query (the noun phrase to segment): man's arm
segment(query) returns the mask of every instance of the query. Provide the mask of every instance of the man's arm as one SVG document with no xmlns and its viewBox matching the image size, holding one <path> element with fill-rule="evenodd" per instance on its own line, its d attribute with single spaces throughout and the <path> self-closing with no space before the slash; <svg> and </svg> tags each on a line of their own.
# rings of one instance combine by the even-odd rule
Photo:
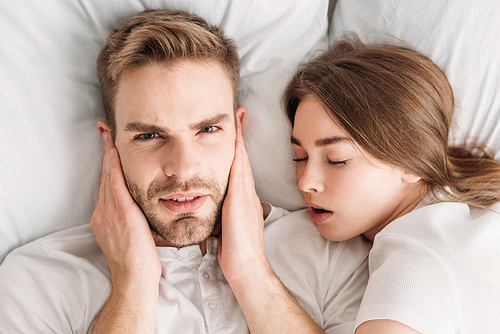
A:
<svg viewBox="0 0 500 334">
<path fill-rule="evenodd" d="M 147 221 L 139 207 L 133 200 L 126 186 L 118 154 L 110 134 L 104 128 L 100 127 L 103 138 L 103 168 L 95 210 L 91 219 L 90 226 L 110 268 L 112 285 L 111 292 L 107 302 L 97 318 L 94 328 L 93 333 L 145 333 L 154 331 L 159 281 L 161 273 L 161 266 L 153 239 Z"/>
<path fill-rule="evenodd" d="M 228 281 L 243 312 L 252 333 L 324 333 L 319 327 L 308 315 L 283 285 L 274 273 L 266 258 L 263 239 L 263 216 L 260 201 L 255 191 L 254 182 L 247 153 L 244 146 L 241 125 L 238 128 L 235 155 L 231 171 L 227 195 L 223 205 L 222 220 L 222 232 L 219 244 L 219 262 L 225 276 Z"/>
</svg>

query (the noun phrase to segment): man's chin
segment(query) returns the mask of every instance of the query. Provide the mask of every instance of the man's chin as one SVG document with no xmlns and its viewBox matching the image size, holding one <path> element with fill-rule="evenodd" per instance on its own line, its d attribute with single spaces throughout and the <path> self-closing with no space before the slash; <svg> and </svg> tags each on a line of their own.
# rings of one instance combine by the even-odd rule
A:
<svg viewBox="0 0 500 334">
<path fill-rule="evenodd" d="M 164 247 L 175 247 L 180 248 L 193 245 L 196 245 L 204 241 L 215 233 L 220 233 L 220 224 L 217 219 L 215 223 L 210 219 L 203 219 L 192 217 L 183 217 L 166 226 L 157 222 L 150 223 L 150 228 L 152 232 L 153 238 L 157 246 Z"/>
<path fill-rule="evenodd" d="M 189 239 L 184 239 L 180 240 L 172 239 L 168 240 L 160 235 L 152 231 L 154 241 L 155 241 L 156 246 L 161 247 L 175 247 L 180 249 L 181 248 L 189 246 L 197 245 L 206 240 L 209 236 L 197 238 Z"/>
</svg>

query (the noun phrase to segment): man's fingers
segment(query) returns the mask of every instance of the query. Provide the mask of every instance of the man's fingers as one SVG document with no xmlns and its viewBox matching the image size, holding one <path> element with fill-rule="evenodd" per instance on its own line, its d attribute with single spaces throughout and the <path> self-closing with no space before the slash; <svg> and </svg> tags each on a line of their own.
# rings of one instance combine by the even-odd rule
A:
<svg viewBox="0 0 500 334">
<path fill-rule="evenodd" d="M 111 134 L 107 132 L 103 132 L 103 138 L 105 146 L 105 153 L 106 157 L 105 161 L 105 165 L 103 166 L 105 174 L 109 177 L 110 177 L 111 169 L 111 157 L 110 155 L 111 151 L 114 147 L 113 139 L 112 141 L 111 138 Z"/>
<path fill-rule="evenodd" d="M 102 159 L 103 165 L 101 173 L 101 177 L 99 181 L 97 198 L 96 199 L 96 205 L 95 203 L 96 207 L 99 202 L 101 197 L 101 196 L 103 180 L 104 172 L 105 151 L 105 146 L 104 139 L 103 137 L 102 150 Z"/>
<path fill-rule="evenodd" d="M 240 162 L 239 168 L 241 168 L 241 174 L 243 178 L 243 184 L 247 190 L 254 192 L 255 190 L 255 185 L 252 171 L 247 152 L 244 143 L 242 132 L 239 127 L 237 130 L 237 144 L 238 158 Z"/>
<path fill-rule="evenodd" d="M 103 142 L 103 165 L 101 177 L 99 186 L 97 201 L 96 205 L 100 205 L 104 208 L 113 196 L 110 186 L 111 172 L 111 162 L 110 151 L 114 148 L 114 144 L 110 133 L 106 131 L 102 132 Z"/>
<path fill-rule="evenodd" d="M 111 139 L 111 135 L 107 132 L 106 131 L 102 133 L 103 141 L 103 166 L 102 175 L 101 179 L 105 180 L 110 178 L 110 152 L 111 150 L 114 146 L 113 142 Z"/>
<path fill-rule="evenodd" d="M 103 132 L 102 134 L 103 144 L 103 171 L 102 169 L 103 176 L 106 172 L 107 168 L 107 159 L 106 159 L 108 143 L 109 139 L 109 135 L 107 132 Z"/>
<path fill-rule="evenodd" d="M 103 131 L 102 136 L 103 141 L 102 146 L 102 168 L 101 177 L 99 182 L 97 199 L 96 200 L 96 207 L 99 202 L 104 200 L 105 194 L 104 195 L 105 191 L 106 180 L 109 179 L 108 164 L 107 151 L 107 147 L 109 139 L 109 134 Z"/>
<path fill-rule="evenodd" d="M 133 200 L 130 194 L 126 183 L 117 149 L 113 148 L 110 153 L 110 162 L 111 168 L 110 175 L 110 187 L 117 207 L 127 206 L 133 203 Z"/>
<path fill-rule="evenodd" d="M 243 152 L 242 148 L 244 148 L 244 144 L 242 140 L 241 141 L 237 134 L 237 139 L 235 145 L 235 153 L 233 161 L 230 172 L 229 187 L 233 187 L 236 192 L 239 188 L 240 192 L 244 183 L 244 179 L 243 156 Z"/>
</svg>

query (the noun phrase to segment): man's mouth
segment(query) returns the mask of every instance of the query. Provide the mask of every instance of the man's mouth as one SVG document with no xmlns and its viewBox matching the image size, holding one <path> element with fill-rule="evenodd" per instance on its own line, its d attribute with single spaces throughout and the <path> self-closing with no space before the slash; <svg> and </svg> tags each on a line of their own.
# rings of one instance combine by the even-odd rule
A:
<svg viewBox="0 0 500 334">
<path fill-rule="evenodd" d="M 210 196 L 202 193 L 198 193 L 196 194 L 177 194 L 179 195 L 173 194 L 164 198 L 160 198 L 160 202 L 170 211 L 173 213 L 177 213 L 192 212 L 197 210 L 201 208 Z"/>
<path fill-rule="evenodd" d="M 193 197 L 189 197 L 173 198 L 169 199 L 170 201 L 175 202 L 181 202 L 192 201 L 198 198 L 199 198 L 199 196 L 195 196 Z"/>
</svg>

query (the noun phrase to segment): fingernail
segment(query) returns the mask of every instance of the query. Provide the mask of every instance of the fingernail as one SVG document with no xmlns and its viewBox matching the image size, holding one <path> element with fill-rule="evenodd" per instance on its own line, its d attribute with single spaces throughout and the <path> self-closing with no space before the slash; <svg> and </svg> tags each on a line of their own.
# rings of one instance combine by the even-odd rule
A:
<svg viewBox="0 0 500 334">
<path fill-rule="evenodd" d="M 111 152 L 111 157 L 114 157 L 115 155 L 115 149 L 112 149 Z"/>
<path fill-rule="evenodd" d="M 103 138 L 105 143 L 107 143 L 109 140 L 109 135 L 107 133 L 103 133 Z"/>
</svg>

